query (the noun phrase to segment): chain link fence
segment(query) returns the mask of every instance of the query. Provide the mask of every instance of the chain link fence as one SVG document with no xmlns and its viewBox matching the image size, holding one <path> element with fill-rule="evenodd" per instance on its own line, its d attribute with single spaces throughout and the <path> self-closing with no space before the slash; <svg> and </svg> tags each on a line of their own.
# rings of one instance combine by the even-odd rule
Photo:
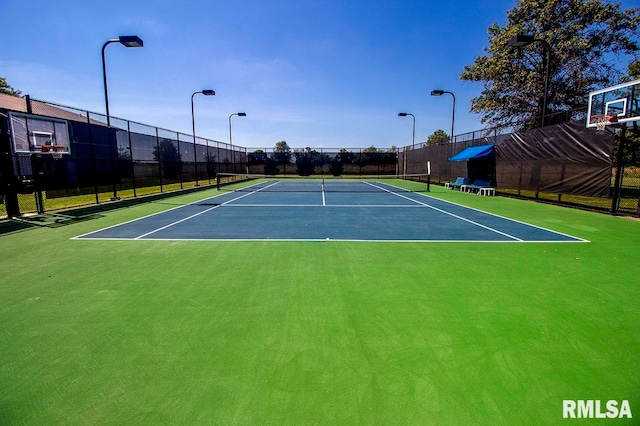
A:
<svg viewBox="0 0 640 426">
<path fill-rule="evenodd" d="M 286 151 L 280 151 L 274 148 L 247 148 L 247 174 L 296 174 L 306 176 L 315 174 L 340 176 L 355 175 L 393 175 L 398 174 L 397 150 L 393 148 L 384 149 L 368 148 L 354 148 L 332 149 L 320 148 L 290 149 Z"/>
<path fill-rule="evenodd" d="M 16 109 L 29 115 L 51 117 L 64 120 L 68 123 L 71 154 L 56 160 L 49 155 L 15 154 L 10 158 L 6 158 L 2 161 L 9 164 L 2 174 L 3 186 L 18 188 L 15 201 L 20 214 L 48 211 L 85 205 L 105 203 L 113 200 L 194 188 L 215 184 L 217 172 L 238 173 L 246 171 L 246 149 L 225 143 L 114 117 L 110 117 L 109 127 L 105 115 L 28 98 L 24 99 L 24 109 Z M 0 206 L 0 216 L 8 216 L 7 206 L 9 194 L 4 194 Z M 16 169 L 15 163 L 23 164 L 20 170 L 29 170 L 31 175 L 8 176 Z M 4 135 L 9 134 L 9 126 L 5 123 Z"/>
<path fill-rule="evenodd" d="M 440 145 L 382 149 L 363 148 L 345 149 L 292 149 L 285 153 L 269 147 L 246 148 L 110 116 L 110 127 L 105 115 L 28 98 L 12 98 L 10 108 L 0 106 L 2 129 L 3 158 L 0 179 L 3 189 L 0 199 L 0 216 L 8 216 L 13 202 L 18 213 L 43 212 L 179 190 L 193 190 L 215 184 L 217 174 L 294 174 L 353 175 L 426 174 L 430 165 L 432 183 L 444 185 L 460 176 L 469 176 L 469 162 L 454 162 L 447 160 L 467 147 L 491 144 L 497 146 L 498 156 L 493 165 L 481 171 L 496 184 L 498 194 L 616 213 L 640 215 L 640 136 L 636 122 L 628 128 L 623 144 L 620 132 L 599 135 L 602 158 L 588 157 L 577 151 L 557 150 L 551 155 L 539 151 L 536 158 L 517 159 L 517 149 L 511 152 L 510 160 L 505 162 L 506 147 L 513 146 L 514 137 L 531 138 L 519 122 L 454 136 L 453 142 Z M 57 160 L 48 155 L 11 154 L 8 111 L 61 119 L 68 123 L 72 153 Z M 534 133 L 533 144 L 544 145 L 560 124 L 584 121 L 586 111 L 578 110 L 548 116 L 546 122 L 553 125 L 528 131 Z M 15 169 L 31 171 L 32 176 L 15 176 Z M 598 183 L 583 177 L 594 172 Z M 579 182 L 569 182 L 576 176 L 583 176 Z"/>
</svg>

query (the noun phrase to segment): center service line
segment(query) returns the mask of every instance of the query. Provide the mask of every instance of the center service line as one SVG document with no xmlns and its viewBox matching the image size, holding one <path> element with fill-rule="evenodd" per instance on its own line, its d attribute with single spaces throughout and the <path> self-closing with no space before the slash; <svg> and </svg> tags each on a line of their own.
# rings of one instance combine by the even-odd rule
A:
<svg viewBox="0 0 640 426">
<path fill-rule="evenodd" d="M 326 206 L 326 200 L 325 196 L 324 183 L 322 186 L 322 205 L 325 206 Z"/>
</svg>

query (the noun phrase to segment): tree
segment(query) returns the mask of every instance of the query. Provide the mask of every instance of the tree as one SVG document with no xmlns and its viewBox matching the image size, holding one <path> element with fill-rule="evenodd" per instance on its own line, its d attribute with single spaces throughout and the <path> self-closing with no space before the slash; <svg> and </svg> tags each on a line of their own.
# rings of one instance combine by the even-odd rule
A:
<svg viewBox="0 0 640 426">
<path fill-rule="evenodd" d="M 344 171 L 344 167 L 340 159 L 340 157 L 338 153 L 329 163 L 329 169 L 330 173 L 334 176 L 338 176 L 342 175 Z"/>
<path fill-rule="evenodd" d="M 367 166 L 368 164 L 377 162 L 378 153 L 378 149 L 373 146 L 371 146 L 363 149 L 361 152 L 357 153 L 354 162 L 361 167 Z"/>
<path fill-rule="evenodd" d="M 284 167 L 284 171 L 286 174 L 286 164 L 289 164 L 291 161 L 291 150 L 286 141 L 281 141 L 276 143 L 272 155 L 272 159 L 275 160 L 276 164 L 282 164 Z"/>
<path fill-rule="evenodd" d="M 268 158 L 267 154 L 262 150 L 258 149 L 248 154 L 247 159 L 247 164 L 252 165 L 260 164 L 264 164 L 267 162 Z"/>
<path fill-rule="evenodd" d="M 264 173 L 267 175 L 276 175 L 278 174 L 280 169 L 277 162 L 273 158 L 269 158 L 265 161 L 264 166 Z"/>
<path fill-rule="evenodd" d="M 216 167 L 216 161 L 217 155 L 213 154 L 212 153 L 207 151 L 205 155 L 206 167 L 208 175 L 209 178 L 214 177 L 215 177 L 217 172 Z"/>
<path fill-rule="evenodd" d="M 314 173 L 315 169 L 314 159 L 314 155 L 315 151 L 313 151 L 308 147 L 304 150 L 295 150 L 294 154 L 296 161 L 296 167 L 299 175 L 304 176 L 309 176 Z"/>
<path fill-rule="evenodd" d="M 489 27 L 489 47 L 484 47 L 487 54 L 477 57 L 472 65 L 466 66 L 460 77 L 465 80 L 485 83 L 481 95 L 471 100 L 471 111 L 480 114 L 482 122 L 495 125 L 525 121 L 542 117 L 545 81 L 546 50 L 544 43 L 539 42 L 520 48 L 508 48 L 508 41 L 518 34 L 528 34 L 547 43 L 551 50 L 547 107 L 547 116 L 557 111 L 584 107 L 586 95 L 591 91 L 615 84 L 623 77 L 615 61 L 611 60 L 614 55 L 633 55 L 640 50 L 637 34 L 637 29 L 640 23 L 640 8 L 622 9 L 620 4 L 612 4 L 604 0 L 518 0 L 514 8 L 507 12 L 507 22 L 504 27 L 495 23 Z"/>
<path fill-rule="evenodd" d="M 154 160 L 160 162 L 163 172 L 163 176 L 170 179 L 176 179 L 181 175 L 182 167 L 181 157 L 177 147 L 170 139 L 161 139 L 158 146 L 154 147 L 153 154 Z"/>
<path fill-rule="evenodd" d="M 450 136 L 442 129 L 438 129 L 432 134 L 427 138 L 426 145 L 427 147 L 443 145 L 447 145 L 451 140 Z"/>
<path fill-rule="evenodd" d="M 128 147 L 120 145 L 118 145 L 117 148 L 118 153 L 117 154 L 118 160 L 129 161 L 131 161 L 131 154 Z"/>
<path fill-rule="evenodd" d="M 296 165 L 298 173 L 302 176 L 308 176 L 314 173 L 316 167 L 321 167 L 330 162 L 329 158 L 326 154 L 320 153 L 308 147 L 303 150 L 295 150 L 294 155 L 296 159 Z"/>
<path fill-rule="evenodd" d="M 22 96 L 20 91 L 15 89 L 9 85 L 4 77 L 0 77 L 0 93 L 18 97 Z"/>
<path fill-rule="evenodd" d="M 631 81 L 640 78 L 640 56 L 638 56 L 631 61 L 628 66 L 628 76 L 629 76 L 628 80 Z"/>
<path fill-rule="evenodd" d="M 354 152 L 349 151 L 345 148 L 341 148 L 338 155 L 339 155 L 340 161 L 343 165 L 346 164 L 352 164 L 355 160 L 356 157 Z"/>
</svg>

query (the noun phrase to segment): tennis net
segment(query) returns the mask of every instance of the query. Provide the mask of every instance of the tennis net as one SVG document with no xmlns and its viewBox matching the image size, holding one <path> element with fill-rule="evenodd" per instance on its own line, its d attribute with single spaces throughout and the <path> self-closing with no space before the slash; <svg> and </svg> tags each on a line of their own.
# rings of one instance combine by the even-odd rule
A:
<svg viewBox="0 0 640 426">
<path fill-rule="evenodd" d="M 266 175 L 219 173 L 216 182 L 219 190 L 227 191 L 294 192 L 424 192 L 429 191 L 429 174 L 424 174 L 354 176 L 327 176 L 317 175 L 307 176 L 285 175 Z"/>
</svg>

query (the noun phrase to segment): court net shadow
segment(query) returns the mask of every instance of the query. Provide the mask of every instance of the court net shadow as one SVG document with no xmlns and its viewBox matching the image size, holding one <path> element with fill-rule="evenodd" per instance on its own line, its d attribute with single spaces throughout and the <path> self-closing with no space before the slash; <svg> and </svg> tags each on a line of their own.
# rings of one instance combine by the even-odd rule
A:
<svg viewBox="0 0 640 426">
<path fill-rule="evenodd" d="M 18 232 L 27 230 L 32 228 L 36 225 L 34 225 L 20 221 L 11 219 L 7 220 L 0 221 L 0 236 L 11 234 Z"/>
<path fill-rule="evenodd" d="M 44 227 L 55 228 L 102 217 L 102 215 L 96 214 L 70 215 L 66 212 L 62 213 L 48 213 L 22 217 L 13 219 L 8 221 L 24 227 Z"/>
</svg>

